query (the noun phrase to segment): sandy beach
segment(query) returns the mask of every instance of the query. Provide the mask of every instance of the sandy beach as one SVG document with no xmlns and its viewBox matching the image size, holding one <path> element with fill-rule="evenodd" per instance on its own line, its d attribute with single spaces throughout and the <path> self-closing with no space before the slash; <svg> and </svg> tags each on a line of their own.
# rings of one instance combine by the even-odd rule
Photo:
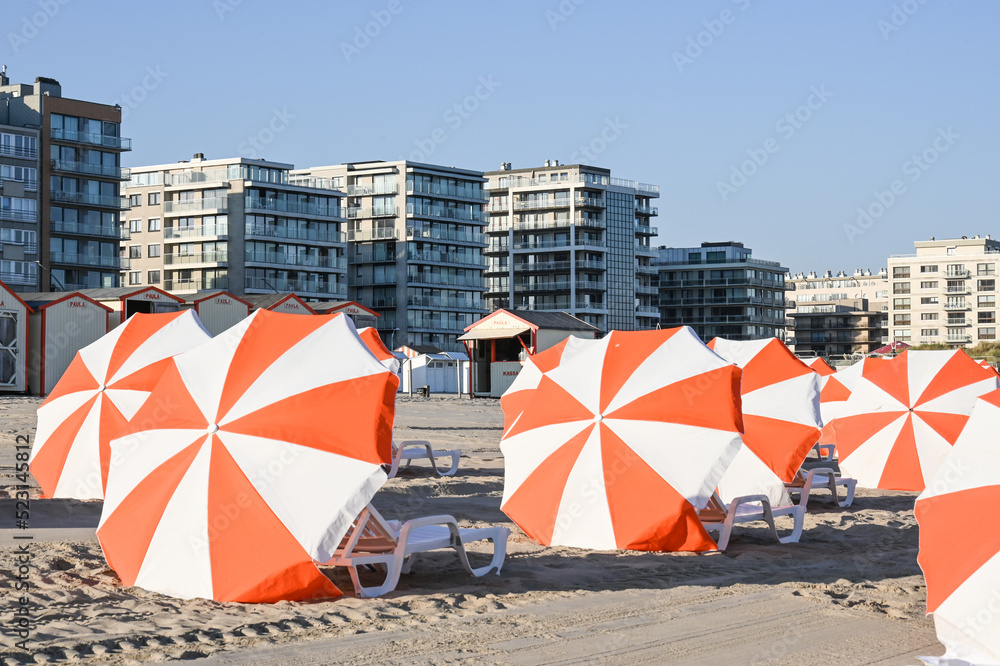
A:
<svg viewBox="0 0 1000 666">
<path fill-rule="evenodd" d="M 15 528 L 15 436 L 33 436 L 37 398 L 0 397 L 0 566 L 5 580 L 4 635 L 0 656 L 5 664 L 80 662 L 118 664 L 188 660 L 210 664 L 542 663 L 913 664 L 917 656 L 942 654 L 931 620 L 924 615 L 926 590 L 917 562 L 917 527 L 912 510 L 915 493 L 860 490 L 853 508 L 837 509 L 820 495 L 811 504 L 801 544 L 779 545 L 767 539 L 764 528 L 738 528 L 726 553 L 688 554 L 586 551 L 538 546 L 500 512 L 504 463 L 499 451 L 502 417 L 498 400 L 400 397 L 397 404 L 396 439 L 430 439 L 437 448 L 461 448 L 464 456 L 457 476 L 440 479 L 419 463 L 386 484 L 374 501 L 386 517 L 402 519 L 441 513 L 454 515 L 462 526 L 507 525 L 512 531 L 504 572 L 478 579 L 468 576 L 451 551 L 423 555 L 394 593 L 378 599 L 354 599 L 346 572 L 326 570 L 347 595 L 323 602 L 249 605 L 173 599 L 135 588 L 123 588 L 104 560 L 94 534 L 101 502 L 35 500 L 27 530 Z M 18 571 L 18 549 L 28 542 L 32 555 L 28 577 L 31 619 L 26 651 L 16 647 L 16 592 L 11 589 Z"/>
</svg>

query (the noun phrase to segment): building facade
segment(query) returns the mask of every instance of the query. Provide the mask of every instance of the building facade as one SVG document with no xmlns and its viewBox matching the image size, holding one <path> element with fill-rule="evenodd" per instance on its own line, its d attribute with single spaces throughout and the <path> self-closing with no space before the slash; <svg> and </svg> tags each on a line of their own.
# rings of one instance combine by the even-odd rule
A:
<svg viewBox="0 0 1000 666">
<path fill-rule="evenodd" d="M 121 242 L 122 260 L 128 262 L 122 273 L 123 286 L 156 286 L 174 294 L 188 294 L 203 290 L 224 289 L 236 295 L 294 292 L 305 299 L 346 300 L 346 246 L 339 181 L 295 174 L 291 164 L 241 158 L 206 160 L 199 152 L 190 161 L 133 168 L 125 191 L 131 205 L 124 228 L 129 238 Z"/>
<path fill-rule="evenodd" d="M 786 342 L 793 352 L 805 356 L 847 356 L 867 354 L 889 342 L 887 326 L 889 284 L 886 268 L 874 274 L 869 270 L 858 269 L 849 277 L 843 270 L 834 275 L 829 271 L 822 275 L 800 273 L 786 279 L 787 297 L 788 338 Z"/>
<path fill-rule="evenodd" d="M 988 235 L 984 237 L 915 241 L 915 254 L 894 255 L 889 258 L 889 274 L 891 285 L 889 308 L 890 338 L 912 344 L 937 343 L 953 346 L 972 346 L 982 342 L 997 341 L 997 309 L 996 288 L 998 265 L 1000 261 L 1000 243 Z"/>
<path fill-rule="evenodd" d="M 661 316 L 656 307 L 655 269 L 651 264 L 655 251 L 650 248 L 650 238 L 659 232 L 649 224 L 658 211 L 650 204 L 659 194 L 659 187 L 612 177 L 609 169 L 578 164 L 561 166 L 557 160 L 547 160 L 542 167 L 513 169 L 506 162 L 499 171 L 487 172 L 489 197 L 487 208 L 489 214 L 486 283 L 487 306 L 491 312 L 498 309 L 566 312 L 606 332 L 613 330 L 638 330 L 656 328 Z"/>
<path fill-rule="evenodd" d="M 121 182 L 129 177 L 128 170 L 120 167 L 121 152 L 131 149 L 130 139 L 120 137 L 121 109 L 114 106 L 63 97 L 60 83 L 40 76 L 31 84 L 10 84 L 4 68 L 0 80 L 0 210 L 0 279 L 20 291 L 117 287 L 121 265 L 118 250 L 121 230 L 120 217 L 127 204 L 120 195 Z"/>
<path fill-rule="evenodd" d="M 486 313 L 483 298 L 485 261 L 484 179 L 482 172 L 406 161 L 349 163 L 301 170 L 302 175 L 335 179 L 346 187 L 349 298 L 378 313 L 378 333 L 392 350 L 403 345 L 431 346 L 447 351 L 463 350 L 456 337 Z"/>
<path fill-rule="evenodd" d="M 779 262 L 755 259 L 751 249 L 744 247 L 742 243 L 729 241 L 717 243 L 707 242 L 696 248 L 659 248 L 654 264 L 658 271 L 659 302 L 661 325 L 665 328 L 687 325 L 692 327 L 706 343 L 716 336 L 734 340 L 748 340 L 775 337 L 785 339 L 785 275 L 787 271 Z"/>
</svg>

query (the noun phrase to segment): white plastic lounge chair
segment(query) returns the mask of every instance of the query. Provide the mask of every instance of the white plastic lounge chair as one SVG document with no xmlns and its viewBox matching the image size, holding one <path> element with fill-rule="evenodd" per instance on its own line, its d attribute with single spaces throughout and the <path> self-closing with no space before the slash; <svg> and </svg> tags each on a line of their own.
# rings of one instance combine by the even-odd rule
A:
<svg viewBox="0 0 1000 666">
<path fill-rule="evenodd" d="M 797 505 L 805 507 L 809 500 L 811 492 L 820 489 L 829 489 L 838 507 L 845 508 L 852 505 L 855 494 L 857 480 L 852 478 L 846 478 L 839 476 L 832 468 L 814 468 L 809 470 L 800 470 L 794 480 L 790 483 L 786 483 L 785 486 L 789 494 L 799 494 Z M 838 489 L 841 485 L 846 488 L 846 498 L 841 502 Z"/>
<path fill-rule="evenodd" d="M 499 574 L 505 558 L 509 529 L 502 527 L 478 528 L 459 528 L 453 516 L 441 515 L 413 519 L 403 523 L 385 520 L 370 503 L 360 514 L 333 557 L 326 566 L 348 566 L 357 597 L 363 598 L 379 596 L 394 590 L 402 573 L 409 573 L 418 553 L 447 548 L 454 549 L 465 569 L 474 576 L 480 577 L 494 571 Z M 493 542 L 494 550 L 491 562 L 486 566 L 474 568 L 470 565 L 464 544 L 488 539 Z M 380 586 L 366 587 L 360 582 L 358 566 L 383 567 L 386 573 L 385 581 Z"/>
<path fill-rule="evenodd" d="M 828 462 L 833 460 L 835 455 L 836 444 L 830 443 L 816 443 L 813 448 L 815 450 L 820 461 Z"/>
<path fill-rule="evenodd" d="M 742 523 L 762 521 L 766 522 L 771 533 L 779 543 L 794 543 L 799 541 L 803 529 L 806 507 L 802 505 L 793 505 L 777 507 L 771 507 L 768 498 L 763 495 L 750 495 L 735 498 L 727 507 L 716 491 L 707 506 L 698 513 L 705 530 L 718 532 L 717 547 L 721 552 L 727 549 L 733 526 L 738 523 Z M 793 529 L 788 536 L 778 537 L 773 518 L 787 515 L 793 518 Z"/>
<path fill-rule="evenodd" d="M 408 468 L 413 460 L 428 459 L 435 472 L 440 476 L 451 476 L 456 473 L 459 463 L 461 450 L 450 450 L 434 451 L 427 440 L 406 440 L 397 443 L 393 441 L 392 465 L 387 478 L 394 478 L 397 474 L 401 463 L 405 461 L 404 469 Z M 447 470 L 443 471 L 439 468 L 437 458 L 451 457 L 451 465 Z"/>
</svg>

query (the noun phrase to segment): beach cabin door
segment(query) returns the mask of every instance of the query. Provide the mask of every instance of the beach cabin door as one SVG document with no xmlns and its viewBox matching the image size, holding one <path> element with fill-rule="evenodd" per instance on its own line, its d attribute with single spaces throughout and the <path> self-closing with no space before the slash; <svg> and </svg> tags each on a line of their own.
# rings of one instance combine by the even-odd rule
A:
<svg viewBox="0 0 1000 666">
<path fill-rule="evenodd" d="M 19 381 L 18 364 L 19 355 L 18 346 L 25 341 L 18 341 L 18 312 L 0 311 L 0 386 L 16 386 Z"/>
</svg>

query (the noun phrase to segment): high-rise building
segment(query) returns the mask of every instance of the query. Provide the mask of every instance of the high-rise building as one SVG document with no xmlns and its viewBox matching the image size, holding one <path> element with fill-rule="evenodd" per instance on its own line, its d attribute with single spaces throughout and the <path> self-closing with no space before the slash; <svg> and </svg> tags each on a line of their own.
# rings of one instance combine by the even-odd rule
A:
<svg viewBox="0 0 1000 666">
<path fill-rule="evenodd" d="M 33 84 L 11 84 L 4 68 L 0 76 L 0 179 L 0 279 L 16 290 L 27 291 L 118 286 L 119 270 L 120 213 L 128 207 L 120 195 L 120 181 L 128 179 L 128 170 L 120 167 L 120 153 L 131 149 L 130 140 L 120 136 L 121 110 L 116 106 L 62 97 L 62 86 L 52 78 L 38 77 Z"/>
<path fill-rule="evenodd" d="M 795 354 L 827 357 L 865 355 L 888 343 L 887 321 L 889 284 L 885 268 L 874 274 L 869 270 L 858 269 L 850 276 L 841 271 L 834 275 L 830 270 L 819 276 L 814 272 L 797 274 L 786 278 L 788 331 L 787 344 Z"/>
<path fill-rule="evenodd" d="M 190 161 L 133 168 L 125 191 L 131 206 L 127 221 L 128 239 L 122 241 L 122 252 L 129 265 L 123 272 L 123 286 L 154 285 L 173 293 L 189 293 L 211 289 L 224 289 L 238 295 L 294 292 L 305 299 L 346 300 L 346 249 L 343 230 L 341 181 L 293 173 L 293 164 L 238 158 L 207 160 L 198 152 Z"/>
<path fill-rule="evenodd" d="M 654 264 L 658 271 L 659 303 L 663 328 L 690 325 L 706 343 L 716 336 L 734 340 L 748 340 L 775 337 L 785 339 L 785 275 L 788 270 L 777 262 L 753 258 L 751 249 L 738 242 L 706 242 L 695 248 L 659 248 Z"/>
<path fill-rule="evenodd" d="M 489 196 L 487 299 L 489 309 L 564 311 L 606 332 L 613 330 L 638 330 L 656 328 L 660 315 L 655 305 L 655 270 L 650 261 L 656 254 L 648 242 L 658 231 L 649 224 L 658 211 L 650 204 L 659 194 L 659 187 L 613 177 L 608 169 L 579 164 L 562 165 L 556 160 L 546 160 L 542 167 L 514 169 L 506 162 L 499 171 L 487 172 Z"/>
<path fill-rule="evenodd" d="M 401 346 L 431 346 L 448 351 L 463 350 L 456 337 L 486 313 L 483 303 L 484 240 L 484 178 L 482 172 L 406 161 L 371 161 L 305 169 L 296 173 L 342 180 L 348 196 L 347 220 L 349 298 L 379 313 L 378 332 L 391 349 Z"/>
<path fill-rule="evenodd" d="M 958 346 L 972 346 L 984 341 L 991 342 L 997 340 L 997 311 L 996 286 L 998 267 L 1000 263 L 1000 241 L 978 235 L 972 238 L 946 239 L 914 242 L 916 254 L 890 256 L 888 264 L 891 292 L 889 300 L 890 339 L 910 344 L 937 343 Z"/>
</svg>

